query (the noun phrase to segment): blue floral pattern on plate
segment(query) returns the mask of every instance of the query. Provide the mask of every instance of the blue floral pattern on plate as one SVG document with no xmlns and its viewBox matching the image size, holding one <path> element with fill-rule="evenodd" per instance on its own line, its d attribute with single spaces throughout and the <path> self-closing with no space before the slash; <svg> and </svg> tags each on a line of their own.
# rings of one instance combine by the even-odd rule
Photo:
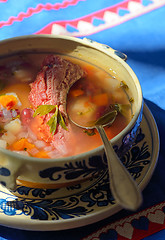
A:
<svg viewBox="0 0 165 240">
<path fill-rule="evenodd" d="M 8 201 L 8 198 L 0 201 L 0 208 L 3 213 L 12 215 L 13 214 L 20 214 L 21 210 L 22 214 L 29 215 L 33 219 L 44 220 L 48 220 L 51 215 L 51 219 L 61 219 L 71 218 L 84 215 L 88 213 L 93 211 L 92 207 L 96 205 L 98 207 L 108 206 L 110 204 L 114 204 L 115 202 L 109 188 L 109 182 L 108 173 L 106 172 L 105 174 L 95 181 L 95 183 L 92 188 L 86 190 L 69 197 L 61 199 L 49 200 L 41 200 L 23 199 L 19 198 L 12 201 Z M 123 156 L 122 161 L 135 180 L 140 176 L 145 165 L 150 163 L 150 153 L 148 150 L 148 144 L 144 141 L 145 136 L 140 128 L 139 134 L 137 136 L 136 142 L 130 151 Z M 44 198 L 45 194 L 49 194 L 53 190 L 49 189 L 45 190 L 39 189 L 35 189 L 24 187 L 20 187 L 16 190 L 21 194 L 20 188 L 26 195 L 25 191 L 32 191 L 33 196 L 38 196 Z M 141 147 L 138 146 L 139 141 L 143 142 Z M 84 207 L 84 203 L 86 203 L 86 207 Z M 56 189 L 53 191 L 58 191 Z M 83 206 L 80 204 L 83 203 Z"/>
</svg>

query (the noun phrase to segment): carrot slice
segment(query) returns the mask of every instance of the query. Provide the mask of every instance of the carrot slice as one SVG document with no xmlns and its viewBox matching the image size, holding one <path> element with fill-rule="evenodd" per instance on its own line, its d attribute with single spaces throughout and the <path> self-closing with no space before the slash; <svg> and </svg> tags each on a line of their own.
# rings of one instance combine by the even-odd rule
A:
<svg viewBox="0 0 165 240">
<path fill-rule="evenodd" d="M 84 107 L 88 108 L 89 107 L 91 106 L 91 102 L 87 101 L 84 103 Z"/>
<path fill-rule="evenodd" d="M 41 158 L 50 158 L 46 151 L 40 151 L 34 155 L 34 157 Z"/>
<path fill-rule="evenodd" d="M 50 157 L 47 152 L 43 150 L 39 151 L 38 150 L 35 145 L 31 143 L 25 138 L 21 138 L 21 139 L 12 144 L 11 149 L 17 151 L 26 151 L 30 154 L 32 155 L 30 156 L 41 158 L 50 158 Z"/>
<path fill-rule="evenodd" d="M 32 149 L 37 147 L 35 145 L 31 143 L 27 140 L 25 143 L 25 147 L 27 150 L 31 150 Z"/>
<path fill-rule="evenodd" d="M 1 95 L 0 98 L 0 104 L 4 107 L 8 109 L 6 110 L 9 110 L 13 108 L 18 102 L 17 98 L 13 95 Z"/>
<path fill-rule="evenodd" d="M 35 145 L 31 143 L 25 138 L 22 138 L 12 144 L 11 148 L 16 151 L 19 151 L 28 150 L 26 151 L 30 150 L 35 147 Z"/>
<path fill-rule="evenodd" d="M 92 99 L 93 103 L 94 103 L 98 106 L 106 106 L 108 103 L 108 95 L 106 93 L 102 93 L 97 95 L 96 95 L 92 97 Z"/>
<path fill-rule="evenodd" d="M 71 90 L 70 93 L 73 97 L 77 97 L 83 95 L 84 93 L 84 91 L 80 89 L 73 89 L 75 90 Z"/>
<path fill-rule="evenodd" d="M 91 65 L 89 65 L 86 67 L 84 66 L 83 68 L 89 77 L 90 74 L 91 76 L 95 71 L 95 67 Z"/>
<path fill-rule="evenodd" d="M 16 151 L 20 151 L 24 150 L 25 146 L 25 142 L 26 140 L 27 139 L 23 138 L 17 141 L 12 144 L 11 148 Z"/>
</svg>

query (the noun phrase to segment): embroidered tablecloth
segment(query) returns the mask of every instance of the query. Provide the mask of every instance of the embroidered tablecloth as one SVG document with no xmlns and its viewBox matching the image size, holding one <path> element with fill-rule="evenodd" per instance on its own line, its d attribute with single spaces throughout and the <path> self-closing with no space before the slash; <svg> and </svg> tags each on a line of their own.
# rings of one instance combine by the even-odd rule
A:
<svg viewBox="0 0 165 240">
<path fill-rule="evenodd" d="M 121 240 L 132 239 L 136 240 L 141 239 L 165 239 L 165 222 L 165 184 L 164 186 L 165 178 L 165 153 L 163 144 L 165 136 L 165 128 L 164 124 L 165 118 L 165 22 L 165 0 L 115 0 L 107 1 L 99 0 L 95 1 L 91 0 L 40 0 L 36 1 L 0 0 L 0 40 L 12 37 L 31 34 L 56 34 L 73 36 L 81 38 L 86 37 L 91 39 L 108 45 L 115 49 L 125 53 L 128 57 L 128 63 L 132 68 L 138 77 L 141 84 L 143 93 L 145 100 L 156 120 L 160 135 L 160 153 L 157 166 L 151 180 L 143 192 L 144 201 L 142 206 L 138 212 L 134 213 L 124 210 L 112 216 L 97 223 L 79 228 L 67 230 L 50 232 L 29 231 L 21 230 L 0 226 L 0 239 L 24 240 L 25 239 L 70 239 L 74 240 L 82 239 Z"/>
</svg>

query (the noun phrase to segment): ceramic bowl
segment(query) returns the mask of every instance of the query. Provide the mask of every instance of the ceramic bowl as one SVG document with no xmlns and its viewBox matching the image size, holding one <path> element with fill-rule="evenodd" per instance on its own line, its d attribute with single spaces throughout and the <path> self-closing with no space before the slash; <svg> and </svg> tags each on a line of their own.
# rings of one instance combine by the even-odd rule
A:
<svg viewBox="0 0 165 240">
<path fill-rule="evenodd" d="M 24 36 L 5 40 L 0 42 L 0 57 L 3 58 L 4 56 L 22 52 L 47 52 L 66 55 L 90 62 L 95 65 L 101 67 L 107 71 L 113 71 L 119 80 L 125 81 L 129 88 L 128 93 L 129 98 L 133 97 L 134 101 L 132 104 L 133 117 L 130 123 L 125 128 L 125 129 L 112 139 L 111 142 L 119 157 L 122 157 L 125 152 L 131 147 L 134 141 L 140 124 L 142 119 L 143 101 L 141 87 L 135 74 L 125 61 L 127 56 L 113 49 L 106 45 L 98 43 L 88 39 L 81 39 L 65 36 L 34 35 L 30 36 Z M 48 188 L 52 189 L 64 187 L 78 183 L 97 176 L 106 171 L 107 167 L 106 158 L 103 145 L 100 147 L 85 153 L 74 156 L 55 159 L 45 159 L 29 157 L 18 154 L 5 149 L 0 148 L 0 182 L 10 190 L 14 190 L 17 185 L 21 184 L 36 188 Z"/>
</svg>

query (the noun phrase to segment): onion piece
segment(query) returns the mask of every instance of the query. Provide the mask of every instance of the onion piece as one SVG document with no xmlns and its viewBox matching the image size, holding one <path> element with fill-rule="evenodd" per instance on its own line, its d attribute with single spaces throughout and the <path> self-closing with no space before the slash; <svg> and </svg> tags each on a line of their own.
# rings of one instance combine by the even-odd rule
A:
<svg viewBox="0 0 165 240">
<path fill-rule="evenodd" d="M 6 140 L 4 140 L 0 139 L 0 147 L 6 149 L 7 145 L 7 144 Z"/>
<path fill-rule="evenodd" d="M 46 145 L 46 143 L 44 141 L 38 140 L 34 142 L 34 145 L 38 148 L 43 149 Z"/>
</svg>

